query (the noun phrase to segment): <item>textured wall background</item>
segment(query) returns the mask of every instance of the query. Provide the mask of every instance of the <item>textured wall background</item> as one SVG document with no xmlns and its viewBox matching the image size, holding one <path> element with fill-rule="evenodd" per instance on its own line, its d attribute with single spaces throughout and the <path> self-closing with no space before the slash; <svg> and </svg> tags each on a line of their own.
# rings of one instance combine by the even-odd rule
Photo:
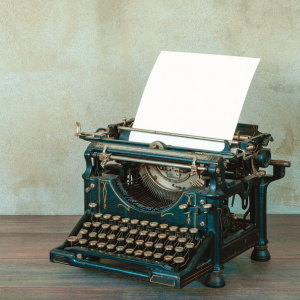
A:
<svg viewBox="0 0 300 300">
<path fill-rule="evenodd" d="M 84 130 L 89 131 L 121 120 L 123 116 L 134 117 L 146 83 L 152 68 L 161 50 L 208 53 L 262 58 L 253 80 L 240 118 L 241 122 L 259 124 L 261 131 L 273 133 L 275 141 L 271 144 L 273 158 L 291 160 L 292 168 L 287 171 L 286 178 L 270 185 L 268 210 L 272 213 L 300 213 L 299 163 L 300 153 L 300 86 L 299 82 L 300 74 L 300 1 L 251 1 L 245 0 L 235 1 L 133 0 L 63 1 L 3 0 L 0 4 L 0 56 L 1 142 L 0 187 L 1 193 L 0 214 L 81 214 L 83 209 L 83 186 L 81 176 L 85 168 L 83 156 L 87 143 L 75 138 L 75 121 L 81 121 Z"/>
</svg>

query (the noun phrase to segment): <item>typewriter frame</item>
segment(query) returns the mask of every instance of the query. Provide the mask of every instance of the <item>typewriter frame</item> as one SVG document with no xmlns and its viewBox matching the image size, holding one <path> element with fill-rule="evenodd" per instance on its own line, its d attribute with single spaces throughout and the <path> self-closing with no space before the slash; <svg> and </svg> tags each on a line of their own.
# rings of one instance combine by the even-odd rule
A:
<svg viewBox="0 0 300 300">
<path fill-rule="evenodd" d="M 177 288 L 182 288 L 199 277 L 208 274 L 204 285 L 211 287 L 223 287 L 225 283 L 223 276 L 224 263 L 253 247 L 251 259 L 258 261 L 266 261 L 271 258 L 268 249 L 266 213 L 267 188 L 270 183 L 285 176 L 285 168 L 290 166 L 290 162 L 280 161 L 270 161 L 273 168 L 273 175 L 267 175 L 263 173 L 252 174 L 241 178 L 236 178 L 227 172 L 226 160 L 233 161 L 234 164 L 251 154 L 249 146 L 266 144 L 272 137 L 267 134 L 260 134 L 255 126 L 251 125 L 239 124 L 236 132 L 241 132 L 243 136 L 251 134 L 252 138 L 238 140 L 238 146 L 241 151 L 233 153 L 231 145 L 225 141 L 225 149 L 220 153 L 201 150 L 172 147 L 167 148 L 175 153 L 175 157 L 170 156 L 171 151 L 166 151 L 166 155 L 162 156 L 161 151 L 154 149 L 149 152 L 149 145 L 130 142 L 118 139 L 110 139 L 108 135 L 115 134 L 120 138 L 120 129 L 125 123 L 110 125 L 106 132 L 106 137 L 81 133 L 77 134 L 83 139 L 91 142 L 85 153 L 86 170 L 83 175 L 85 192 L 84 201 L 84 213 L 71 232 L 69 236 L 77 236 L 84 222 L 91 219 L 94 212 L 89 207 L 89 203 L 97 203 L 97 212 L 112 212 L 123 217 L 135 218 L 188 227 L 197 227 L 204 234 L 205 238 L 186 268 L 178 271 L 166 264 L 147 261 L 137 258 L 128 259 L 123 255 L 114 255 L 76 246 L 69 247 L 66 241 L 60 246 L 50 251 L 50 261 L 53 262 L 129 276 L 155 283 Z M 95 161 L 108 154 L 138 159 L 162 161 L 166 163 L 192 163 L 192 159 L 185 154 L 192 151 L 193 156 L 197 151 L 196 165 L 204 165 L 204 174 L 209 177 L 209 187 L 205 188 L 193 187 L 185 190 L 174 204 L 156 212 L 144 211 L 133 206 L 125 197 L 116 174 L 99 174 L 95 177 Z M 235 221 L 243 224 L 242 228 L 228 237 L 223 237 L 225 214 L 224 204 L 228 198 L 238 194 L 243 199 L 249 199 L 249 207 L 243 218 Z M 118 262 L 121 266 L 101 263 L 103 258 Z M 142 270 L 132 270 L 131 265 L 141 266 Z M 79 259 L 78 254 L 92 259 Z M 178 207 L 187 204 L 187 208 L 183 210 Z M 211 208 L 205 208 L 205 204 L 211 204 Z M 251 219 L 245 220 L 249 214 Z M 121 263 L 126 263 L 125 268 Z"/>
</svg>

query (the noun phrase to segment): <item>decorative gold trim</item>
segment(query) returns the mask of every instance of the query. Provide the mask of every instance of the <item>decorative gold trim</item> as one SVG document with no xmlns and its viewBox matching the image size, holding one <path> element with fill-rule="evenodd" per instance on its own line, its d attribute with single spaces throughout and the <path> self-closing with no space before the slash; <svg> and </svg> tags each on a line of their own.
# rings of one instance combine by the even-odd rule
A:
<svg viewBox="0 0 300 300">
<path fill-rule="evenodd" d="M 58 263 L 66 265 L 68 265 L 70 264 L 59 261 L 56 261 L 54 258 L 53 261 L 54 263 Z"/>
<path fill-rule="evenodd" d="M 101 182 L 99 178 L 98 180 L 98 195 L 99 209 L 99 214 L 100 212 L 100 184 Z"/>
<path fill-rule="evenodd" d="M 169 214 L 173 216 L 175 215 L 172 213 L 167 213 L 165 214 L 161 213 L 161 217 L 165 217 L 164 216 Z"/>
<path fill-rule="evenodd" d="M 211 270 L 212 269 L 212 265 L 210 265 L 208 266 L 204 269 L 197 272 L 186 278 L 181 282 L 184 284 L 186 284 L 191 281 L 203 274 Z M 188 279 L 190 280 L 187 280 Z"/>
<path fill-rule="evenodd" d="M 191 220 L 190 218 L 190 214 L 192 213 L 188 213 L 188 216 L 187 221 L 189 225 Z"/>
<path fill-rule="evenodd" d="M 103 185 L 103 189 L 102 193 L 104 201 L 104 209 L 106 209 L 106 202 L 107 194 L 107 190 L 106 186 L 107 182 L 103 182 L 102 180 Z"/>
<path fill-rule="evenodd" d="M 126 205 L 120 204 L 117 205 L 120 206 L 120 205 L 124 207 L 127 211 L 130 211 L 130 208 L 125 206 Z"/>
<path fill-rule="evenodd" d="M 155 277 L 160 278 L 166 278 L 161 276 L 156 275 L 152 275 L 152 278 L 151 276 L 150 281 L 151 283 L 155 283 L 167 286 L 175 287 L 175 280 L 172 278 L 167 278 L 173 280 L 173 285 L 166 284 L 151 280 Z"/>
</svg>

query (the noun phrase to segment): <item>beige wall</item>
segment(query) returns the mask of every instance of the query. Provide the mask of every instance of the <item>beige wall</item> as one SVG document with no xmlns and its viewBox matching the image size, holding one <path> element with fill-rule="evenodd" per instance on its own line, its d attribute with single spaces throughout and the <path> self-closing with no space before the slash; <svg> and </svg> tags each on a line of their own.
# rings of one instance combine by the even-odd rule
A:
<svg viewBox="0 0 300 300">
<path fill-rule="evenodd" d="M 299 167 L 300 149 L 300 81 L 300 1 L 239 1 L 129 0 L 83 1 L 65 0 L 61 1 L 3 0 L 0 4 L 0 56 L 1 142 L 0 187 L 1 191 L 0 214 L 80 214 L 83 209 L 83 186 L 81 176 L 85 168 L 83 156 L 87 143 L 74 137 L 75 121 L 80 121 L 86 131 L 95 129 L 120 120 L 123 116 L 134 117 L 148 77 L 161 50 L 219 54 L 262 58 L 253 80 L 240 118 L 241 122 L 258 124 L 262 132 L 271 132 L 276 140 L 271 144 L 273 158 L 291 160 L 292 168 L 287 170 L 286 178 L 270 185 L 268 212 L 285 213 L 300 213 Z"/>
</svg>

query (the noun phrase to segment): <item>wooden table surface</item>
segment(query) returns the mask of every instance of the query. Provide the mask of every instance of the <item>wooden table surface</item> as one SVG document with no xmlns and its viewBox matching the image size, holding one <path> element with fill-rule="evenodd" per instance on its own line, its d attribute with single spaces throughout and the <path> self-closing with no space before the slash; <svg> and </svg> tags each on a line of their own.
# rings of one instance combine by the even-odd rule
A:
<svg viewBox="0 0 300 300">
<path fill-rule="evenodd" d="M 200 278 L 181 290 L 171 288 L 129 278 L 58 264 L 50 263 L 49 258 L 49 251 L 63 242 L 79 218 L 78 216 L 0 216 L 0 223 L 0 299 L 52 299 L 80 299 L 84 300 L 91 299 L 208 299 L 300 299 L 300 215 L 269 215 L 268 222 L 269 249 L 272 257 L 271 261 L 262 263 L 250 261 L 251 249 L 225 264 L 224 275 L 226 282 L 226 287 L 219 289 L 206 288 L 203 283 L 204 277 Z"/>
</svg>

